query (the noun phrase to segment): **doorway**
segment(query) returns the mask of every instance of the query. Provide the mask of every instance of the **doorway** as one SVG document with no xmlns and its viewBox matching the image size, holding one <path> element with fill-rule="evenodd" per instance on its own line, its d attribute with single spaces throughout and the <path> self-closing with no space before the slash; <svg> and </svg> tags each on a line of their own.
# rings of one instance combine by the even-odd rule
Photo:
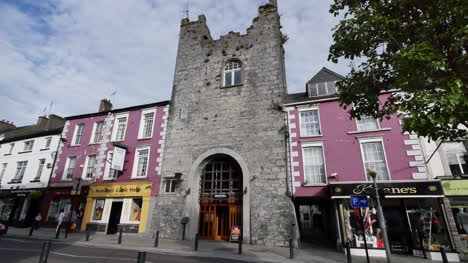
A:
<svg viewBox="0 0 468 263">
<path fill-rule="evenodd" d="M 108 226 L 107 230 L 107 234 L 114 234 L 118 232 L 118 226 L 120 222 L 122 210 L 123 202 L 121 201 L 117 202 L 112 202 L 111 211 L 110 213 Z"/>
<path fill-rule="evenodd" d="M 238 164 L 235 160 L 228 156 L 221 155 L 215 157 L 207 163 L 202 172 L 201 180 L 200 201 L 199 228 L 199 238 L 210 240 L 229 240 L 232 227 L 238 227 L 242 230 L 242 198 L 243 194 L 242 187 L 242 173 Z"/>
</svg>

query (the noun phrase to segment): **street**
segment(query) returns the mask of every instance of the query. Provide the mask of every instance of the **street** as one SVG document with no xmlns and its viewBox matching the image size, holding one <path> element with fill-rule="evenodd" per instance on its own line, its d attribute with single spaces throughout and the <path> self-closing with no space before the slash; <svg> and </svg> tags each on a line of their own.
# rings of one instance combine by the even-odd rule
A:
<svg viewBox="0 0 468 263">
<path fill-rule="evenodd" d="M 101 263 L 112 262 L 112 263 L 119 262 L 123 263 L 128 262 L 136 262 L 138 252 L 133 250 L 100 248 L 95 248 L 56 242 L 52 242 L 51 249 L 48 260 L 49 263 L 68 262 L 97 262 Z M 0 238 L 0 262 L 5 263 L 37 263 L 41 252 L 43 241 L 26 239 L 10 238 Z M 202 257 L 182 256 L 162 254 L 152 253 L 147 253 L 146 262 L 180 263 L 197 262 L 210 262 L 239 263 L 243 261 L 215 258 Z"/>
</svg>

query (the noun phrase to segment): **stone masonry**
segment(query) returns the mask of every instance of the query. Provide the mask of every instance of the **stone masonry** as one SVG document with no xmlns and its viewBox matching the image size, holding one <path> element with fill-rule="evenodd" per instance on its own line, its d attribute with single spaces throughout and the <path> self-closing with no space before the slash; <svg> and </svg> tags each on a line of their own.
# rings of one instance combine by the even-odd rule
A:
<svg viewBox="0 0 468 263">
<path fill-rule="evenodd" d="M 284 113 L 281 107 L 286 94 L 286 87 L 283 43 L 285 39 L 280 30 L 280 21 L 275 2 L 270 0 L 268 4 L 259 7 L 259 14 L 254 19 L 246 34 L 230 32 L 216 40 L 212 39 L 204 16 L 199 16 L 197 21 L 182 20 L 171 103 L 168 119 L 167 134 L 161 171 L 162 179 L 181 172 L 182 178 L 176 194 L 164 194 L 162 190 L 159 196 L 155 197 L 151 231 L 159 230 L 162 238 L 180 239 L 182 230 L 180 222 L 181 218 L 188 215 L 187 211 L 199 203 L 189 203 L 187 199 L 200 194 L 193 190 L 199 182 L 191 182 L 194 163 L 202 154 L 221 148 L 230 149 L 244 159 L 249 172 L 247 181 L 244 173 L 244 225 L 249 224 L 250 236 L 244 236 L 244 242 L 274 246 L 285 246 L 292 233 L 291 225 L 294 221 L 292 201 L 289 196 L 287 181 L 287 164 Z M 223 68 L 230 59 L 239 59 L 242 63 L 242 84 L 237 86 L 223 87 Z M 192 216 L 189 224 L 195 224 L 199 219 Z M 193 238 L 192 233 L 188 232 L 186 237 Z M 196 232 L 197 226 L 191 225 Z M 245 216 L 245 211 L 249 211 L 249 215 Z"/>
</svg>

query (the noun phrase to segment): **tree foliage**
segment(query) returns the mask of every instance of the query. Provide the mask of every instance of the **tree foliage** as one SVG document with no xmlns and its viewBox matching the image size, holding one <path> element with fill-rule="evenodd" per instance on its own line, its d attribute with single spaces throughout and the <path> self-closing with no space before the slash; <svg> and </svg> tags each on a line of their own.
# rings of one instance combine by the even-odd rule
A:
<svg viewBox="0 0 468 263">
<path fill-rule="evenodd" d="M 396 113 L 406 116 L 403 120 L 403 130 L 433 139 L 450 140 L 459 139 L 467 136 L 468 118 L 468 91 L 467 87 L 468 73 L 468 2 L 464 0 L 334 0 L 329 12 L 336 16 L 344 15 L 344 19 L 333 29 L 334 42 L 330 48 L 329 60 L 337 63 L 339 59 L 347 59 L 362 62 L 351 65 L 351 70 L 346 79 L 337 83 L 340 90 L 340 100 L 343 107 L 348 108 L 352 117 L 368 115 L 381 119 Z M 392 92 L 387 100 L 379 102 L 379 95 L 383 92 Z"/>
</svg>

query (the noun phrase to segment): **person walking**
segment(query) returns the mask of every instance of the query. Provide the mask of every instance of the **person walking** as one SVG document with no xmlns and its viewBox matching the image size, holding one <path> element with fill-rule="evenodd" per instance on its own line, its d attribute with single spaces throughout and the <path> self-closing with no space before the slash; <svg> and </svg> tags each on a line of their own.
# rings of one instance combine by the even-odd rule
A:
<svg viewBox="0 0 468 263">
<path fill-rule="evenodd" d="M 81 227 L 84 215 L 84 211 L 83 208 L 80 208 L 77 216 L 77 223 L 76 221 L 77 227 L 77 232 L 81 232 Z"/>
<path fill-rule="evenodd" d="M 35 230 L 39 229 L 39 226 L 42 219 L 41 213 L 39 211 L 38 213 L 34 219 L 33 223 L 33 227 Z"/>
<path fill-rule="evenodd" d="M 64 221 L 66 216 L 65 215 L 64 209 L 61 209 L 59 215 L 57 219 L 57 224 L 56 233 L 58 233 L 62 224 Z"/>
</svg>

